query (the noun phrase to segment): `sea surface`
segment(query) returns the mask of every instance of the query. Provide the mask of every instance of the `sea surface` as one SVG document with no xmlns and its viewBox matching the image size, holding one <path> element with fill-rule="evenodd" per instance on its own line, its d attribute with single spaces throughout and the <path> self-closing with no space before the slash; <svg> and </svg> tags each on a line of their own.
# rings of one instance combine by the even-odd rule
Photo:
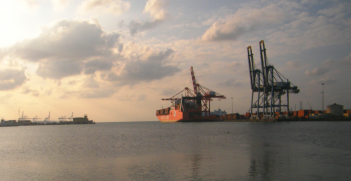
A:
<svg viewBox="0 0 351 181">
<path fill-rule="evenodd" d="M 303 180 L 310 181 L 351 180 L 351 122 L 286 122 L 264 123 L 248 122 L 172 123 L 148 122 L 131 122 L 129 123 L 98 123 L 94 125 L 61 125 L 37 126 L 0 127 L 0 180 L 132 180 L 237 180 L 252 181 L 256 180 L 299 181 Z"/>
</svg>

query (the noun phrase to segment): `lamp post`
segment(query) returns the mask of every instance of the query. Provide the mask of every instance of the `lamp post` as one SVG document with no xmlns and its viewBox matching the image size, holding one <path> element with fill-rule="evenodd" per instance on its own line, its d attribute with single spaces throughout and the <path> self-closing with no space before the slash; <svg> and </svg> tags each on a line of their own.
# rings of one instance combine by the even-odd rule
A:
<svg viewBox="0 0 351 181">
<path fill-rule="evenodd" d="M 325 83 L 320 84 L 322 85 L 322 109 L 324 112 L 324 85 Z"/>
<path fill-rule="evenodd" d="M 232 115 L 233 113 L 233 97 L 231 98 L 232 102 Z"/>
</svg>

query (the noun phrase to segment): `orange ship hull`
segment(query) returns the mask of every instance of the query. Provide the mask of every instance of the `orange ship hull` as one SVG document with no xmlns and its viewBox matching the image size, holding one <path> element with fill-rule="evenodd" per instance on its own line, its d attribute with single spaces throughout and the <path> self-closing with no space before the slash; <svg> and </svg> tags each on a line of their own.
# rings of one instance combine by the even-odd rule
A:
<svg viewBox="0 0 351 181">
<path fill-rule="evenodd" d="M 171 110 L 167 112 L 169 113 L 163 114 L 156 114 L 156 115 L 160 122 L 205 122 L 216 121 L 216 117 L 214 115 L 206 116 L 194 116 L 196 115 L 189 116 L 189 112 L 183 112 L 180 110 Z"/>
</svg>

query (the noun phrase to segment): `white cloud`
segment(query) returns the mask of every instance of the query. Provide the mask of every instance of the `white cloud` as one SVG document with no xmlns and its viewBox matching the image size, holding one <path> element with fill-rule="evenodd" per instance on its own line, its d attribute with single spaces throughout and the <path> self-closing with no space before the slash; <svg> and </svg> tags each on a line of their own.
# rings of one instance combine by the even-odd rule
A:
<svg viewBox="0 0 351 181">
<path fill-rule="evenodd" d="M 285 17 L 284 12 L 283 14 L 282 9 L 275 5 L 271 5 L 261 9 L 243 8 L 238 10 L 235 14 L 228 16 L 226 21 L 217 21 L 208 29 L 206 31 L 202 36 L 202 40 L 207 41 L 226 41 L 235 40 L 244 34 L 251 32 L 269 25 L 280 23 Z"/>
<path fill-rule="evenodd" d="M 23 0 L 27 7 L 28 6 L 30 8 L 37 7 L 39 4 L 38 0 Z"/>
<path fill-rule="evenodd" d="M 110 13 L 117 14 L 117 15 L 127 11 L 130 9 L 130 4 L 128 1 L 116 0 L 84 0 L 79 8 L 79 11 L 82 12 L 87 13 L 85 12 L 102 13 Z"/>
<path fill-rule="evenodd" d="M 70 1 L 71 0 L 51 0 L 52 4 L 53 4 L 54 10 L 60 11 L 62 10 L 69 5 Z"/>
<path fill-rule="evenodd" d="M 163 0 L 148 0 L 145 7 L 143 12 L 145 13 L 149 13 L 150 15 L 153 19 L 152 21 L 140 21 L 134 20 L 129 23 L 129 25 L 130 33 L 133 35 L 139 32 L 154 28 L 165 21 L 165 20 L 169 18 L 169 15 L 165 9 L 164 9 L 167 3 Z"/>
<path fill-rule="evenodd" d="M 168 13 L 162 8 L 164 8 L 166 4 L 164 0 L 148 0 L 146 4 L 145 8 L 143 12 L 148 13 L 149 13 L 151 17 L 155 20 L 163 20 L 167 18 L 168 17 Z"/>
</svg>

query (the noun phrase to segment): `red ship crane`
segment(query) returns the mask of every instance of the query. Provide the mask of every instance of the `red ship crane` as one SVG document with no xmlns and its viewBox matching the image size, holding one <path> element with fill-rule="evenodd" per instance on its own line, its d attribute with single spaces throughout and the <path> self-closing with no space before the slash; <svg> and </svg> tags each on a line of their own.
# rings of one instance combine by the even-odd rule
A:
<svg viewBox="0 0 351 181">
<path fill-rule="evenodd" d="M 191 73 L 192 79 L 195 95 L 196 95 L 198 91 L 197 90 L 197 85 L 194 73 L 192 65 L 190 69 Z"/>
<path fill-rule="evenodd" d="M 184 89 L 175 95 L 170 98 L 164 99 L 161 100 L 179 100 L 183 99 L 181 97 L 183 97 L 183 94 L 181 93 L 184 93 L 184 96 L 187 97 L 195 97 L 195 94 L 191 91 L 193 90 L 191 90 L 187 87 L 184 88 Z M 181 96 L 180 98 L 179 95 L 181 95 Z"/>
<path fill-rule="evenodd" d="M 190 68 L 194 90 L 194 91 L 191 90 L 187 87 L 175 95 L 170 98 L 164 99 L 161 100 L 168 100 L 175 101 L 185 99 L 193 101 L 197 100 L 195 99 L 201 100 L 202 103 L 195 109 L 200 112 L 204 112 L 206 116 L 210 116 L 210 103 L 212 100 L 212 98 L 218 98 L 219 100 L 227 98 L 223 95 L 216 92 L 197 83 L 195 77 L 193 67 Z"/>
</svg>

